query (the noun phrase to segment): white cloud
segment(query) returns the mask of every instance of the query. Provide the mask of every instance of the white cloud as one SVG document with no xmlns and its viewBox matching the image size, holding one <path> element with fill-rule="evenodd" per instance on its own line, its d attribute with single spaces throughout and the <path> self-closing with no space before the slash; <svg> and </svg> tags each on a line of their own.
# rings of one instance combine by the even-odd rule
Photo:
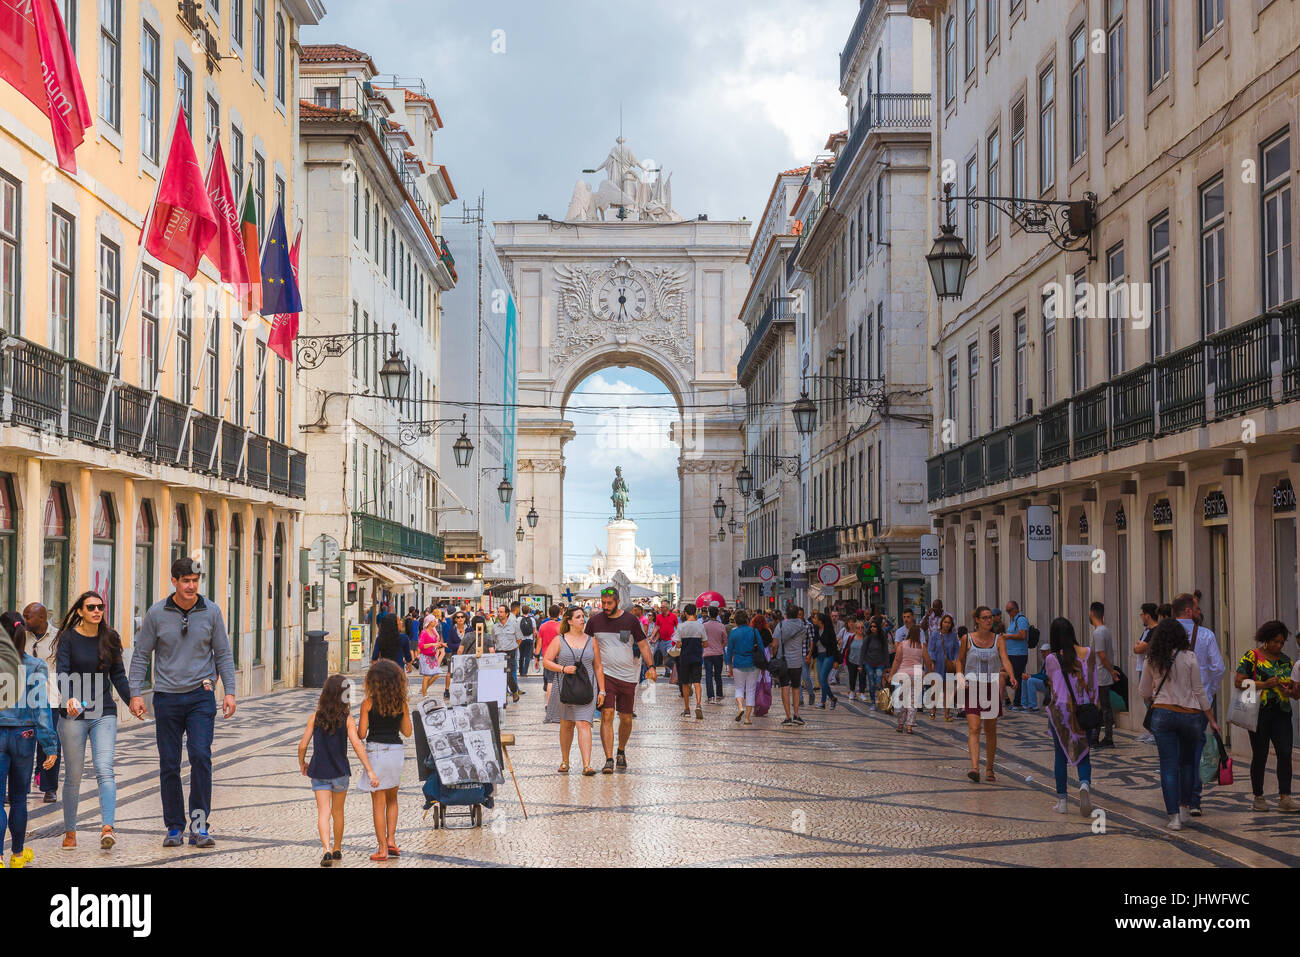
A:
<svg viewBox="0 0 1300 957">
<path fill-rule="evenodd" d="M 614 465 L 624 465 L 625 472 L 657 477 L 674 476 L 680 449 L 670 438 L 670 428 L 679 417 L 671 396 L 653 394 L 621 379 L 609 379 L 599 372 L 585 381 L 574 393 L 569 405 L 602 410 L 598 413 L 574 412 L 573 417 L 580 434 L 566 453 L 567 457 L 596 471 L 603 469 L 612 471 Z"/>
</svg>

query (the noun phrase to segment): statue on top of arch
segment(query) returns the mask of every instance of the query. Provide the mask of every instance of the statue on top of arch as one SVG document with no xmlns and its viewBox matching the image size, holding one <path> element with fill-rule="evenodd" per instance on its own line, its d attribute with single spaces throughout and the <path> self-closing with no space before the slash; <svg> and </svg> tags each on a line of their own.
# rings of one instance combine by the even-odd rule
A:
<svg viewBox="0 0 1300 957">
<path fill-rule="evenodd" d="M 567 222 L 606 221 L 612 219 L 633 222 L 679 222 L 683 218 L 672 208 L 671 174 L 664 178 L 663 169 L 653 168 L 653 162 L 638 160 L 624 138 L 620 135 L 604 162 L 589 172 L 605 174 L 605 178 L 594 191 L 584 179 L 577 181 L 565 218 Z"/>
</svg>

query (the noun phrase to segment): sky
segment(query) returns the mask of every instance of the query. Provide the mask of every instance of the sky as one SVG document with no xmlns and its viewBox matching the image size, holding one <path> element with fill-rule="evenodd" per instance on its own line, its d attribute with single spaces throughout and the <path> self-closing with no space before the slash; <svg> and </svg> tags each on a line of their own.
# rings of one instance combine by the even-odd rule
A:
<svg viewBox="0 0 1300 957">
<path fill-rule="evenodd" d="M 435 161 L 446 165 L 459 197 L 472 203 L 483 193 L 488 220 L 533 219 L 541 212 L 562 219 L 581 171 L 602 164 L 621 128 L 631 149 L 647 165 L 672 173 L 673 206 L 687 219 L 706 212 L 713 219 L 759 219 L 778 172 L 805 164 L 822 149 L 829 134 L 847 127 L 846 107 L 838 89 L 838 56 L 859 9 L 854 0 L 660 0 L 652 4 L 583 0 L 456 0 L 325 0 L 328 13 L 319 26 L 303 28 L 302 43 L 342 43 L 368 53 L 382 74 L 423 78 L 445 124 L 435 138 Z M 647 421 L 644 413 L 628 411 L 628 419 L 571 414 L 579 435 L 566 449 L 565 572 L 584 570 L 595 547 L 605 548 L 604 524 L 613 512 L 609 497 L 614 465 L 623 463 L 641 547 L 650 546 L 658 572 L 679 571 L 677 448 L 667 443 L 667 419 Z M 583 404 L 582 392 L 665 393 L 663 383 L 637 370 L 611 368 L 588 380 L 571 404 Z M 456 201 L 443 214 L 461 213 Z"/>
</svg>

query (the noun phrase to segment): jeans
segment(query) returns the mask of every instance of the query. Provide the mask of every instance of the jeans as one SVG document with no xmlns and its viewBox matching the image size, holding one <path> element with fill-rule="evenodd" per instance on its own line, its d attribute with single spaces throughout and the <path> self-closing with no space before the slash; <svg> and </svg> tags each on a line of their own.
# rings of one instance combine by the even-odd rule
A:
<svg viewBox="0 0 1300 957">
<path fill-rule="evenodd" d="M 848 690 L 850 693 L 857 692 L 865 692 L 866 686 L 866 667 L 848 660 L 847 664 L 848 680 Z"/>
<path fill-rule="evenodd" d="M 1095 746 L 1099 740 L 1113 740 L 1114 715 L 1110 697 L 1111 685 L 1098 685 L 1099 692 L 1097 704 L 1102 713 L 1102 725 L 1088 732 L 1089 744 Z"/>
<path fill-rule="evenodd" d="M 58 731 L 65 758 L 66 773 L 63 801 L 64 832 L 76 830 L 76 826 L 85 758 L 86 743 L 89 738 L 97 783 L 102 825 L 112 827 L 115 822 L 116 786 L 114 766 L 117 717 L 114 712 L 95 718 L 73 719 L 61 718 L 58 724 Z"/>
<path fill-rule="evenodd" d="M 518 650 L 519 660 L 519 673 L 520 677 L 527 677 L 529 670 L 529 666 L 533 656 L 533 639 L 530 638 L 521 640 Z"/>
<path fill-rule="evenodd" d="M 1250 773 L 1253 795 L 1262 796 L 1270 743 L 1277 754 L 1277 775 L 1279 795 L 1286 796 L 1291 794 L 1293 733 L 1290 713 L 1282 711 L 1276 703 L 1259 707 L 1257 730 L 1249 733 L 1252 755 Z"/>
<path fill-rule="evenodd" d="M 1024 701 L 1021 707 L 1035 709 L 1039 707 L 1040 698 L 1046 696 L 1047 688 L 1044 680 L 1036 676 L 1030 676 L 1021 683 L 1024 693 Z"/>
<path fill-rule="evenodd" d="M 705 697 L 710 698 L 723 698 L 723 656 L 719 655 L 703 656 L 704 683 Z"/>
<path fill-rule="evenodd" d="M 886 670 L 886 666 L 878 666 L 864 665 L 863 669 L 867 678 L 868 693 L 873 703 L 877 694 L 884 686 L 884 678 Z"/>
<path fill-rule="evenodd" d="M 1019 680 L 1020 676 L 1025 673 L 1028 660 L 1028 653 L 1024 655 L 1008 655 L 1008 659 L 1012 669 L 1012 673 Z M 1026 706 L 1027 703 L 1023 700 L 1023 684 L 1015 689 L 1012 703 L 1015 706 Z"/>
<path fill-rule="evenodd" d="M 165 825 L 170 830 L 183 830 L 187 823 L 185 802 L 180 773 L 182 738 L 186 746 L 190 765 L 189 819 L 197 830 L 207 830 L 210 824 L 212 781 L 212 765 L 211 754 L 216 712 L 215 694 L 200 688 L 186 693 L 168 693 L 155 691 L 153 700 L 160 771 L 160 791 Z"/>
<path fill-rule="evenodd" d="M 516 676 L 516 672 L 518 661 L 519 649 L 516 648 L 505 651 L 506 661 L 506 670 L 508 691 L 512 694 L 518 694 L 518 685 Z"/>
<path fill-rule="evenodd" d="M 1201 806 L 1202 793 L 1203 785 L 1199 773 L 1199 767 L 1205 745 L 1206 735 L 1208 727 L 1208 718 L 1199 711 L 1195 716 L 1198 722 L 1198 737 L 1195 750 L 1194 765 L 1196 771 L 1193 775 L 1193 795 L 1189 805 L 1197 809 Z"/>
<path fill-rule="evenodd" d="M 809 703 L 812 704 L 815 693 L 815 683 L 814 666 L 805 661 L 802 673 L 801 691 L 806 691 L 809 697 Z"/>
<path fill-rule="evenodd" d="M 1068 775 L 1068 759 L 1050 722 L 1048 726 L 1054 748 L 1055 760 L 1054 772 L 1055 776 L 1056 792 L 1059 797 L 1065 797 L 1067 791 Z M 1085 755 L 1077 766 L 1077 773 L 1081 786 L 1085 784 L 1091 785 L 1091 771 L 1090 756 Z"/>
<path fill-rule="evenodd" d="M 43 769 L 42 765 L 48 756 L 38 742 L 35 764 L 35 770 L 38 780 L 38 788 L 43 792 L 50 793 L 57 792 L 58 786 L 58 778 L 61 760 L 57 755 L 54 765 L 48 770 Z M 51 709 L 51 726 L 57 729 L 59 719 L 55 709 Z"/>
<path fill-rule="evenodd" d="M 28 816 L 27 799 L 32 784 L 36 747 L 35 727 L 0 727 L 0 856 L 3 852 L 6 823 L 12 839 L 12 852 L 19 855 L 24 850 Z M 9 806 L 6 818 L 6 800 Z"/>
<path fill-rule="evenodd" d="M 1201 713 L 1185 713 L 1160 707 L 1152 709 L 1152 731 L 1158 748 L 1161 786 L 1166 813 L 1171 816 L 1178 814 L 1180 805 L 1194 806 L 1194 781 L 1198 780 L 1198 752 L 1203 747 L 1205 716 Z"/>
<path fill-rule="evenodd" d="M 835 664 L 834 656 L 826 654 L 817 656 L 817 674 L 821 692 L 821 703 L 825 704 L 828 698 L 832 699 L 836 697 L 830 689 L 829 675 Z"/>
</svg>

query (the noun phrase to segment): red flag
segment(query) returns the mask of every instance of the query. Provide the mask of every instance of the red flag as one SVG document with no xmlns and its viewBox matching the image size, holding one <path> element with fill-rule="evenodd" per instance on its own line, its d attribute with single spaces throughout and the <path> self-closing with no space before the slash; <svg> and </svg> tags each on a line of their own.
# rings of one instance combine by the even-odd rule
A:
<svg viewBox="0 0 1300 957">
<path fill-rule="evenodd" d="M 85 131 L 93 124 L 93 117 L 86 99 L 74 53 L 56 3 L 52 0 L 0 0 L 0 75 L 40 109 L 51 121 L 53 140 L 60 169 L 76 174 L 75 150 L 84 140 Z"/>
<path fill-rule="evenodd" d="M 268 347 L 277 354 L 292 363 L 293 359 L 293 346 L 298 334 L 299 326 L 299 313 L 279 314 L 275 316 L 268 338 Z M 302 232 L 300 227 L 290 252 L 290 259 L 295 279 L 299 278 L 299 251 Z"/>
<path fill-rule="evenodd" d="M 147 234 L 142 236 L 146 249 L 159 260 L 176 268 L 192 279 L 197 272 L 199 261 L 219 231 L 219 222 L 208 195 L 183 112 L 178 109 L 175 129 Z"/>
<path fill-rule="evenodd" d="M 221 144 L 217 142 L 211 161 L 206 182 L 206 190 L 218 222 L 217 232 L 205 252 L 206 257 L 217 267 L 222 281 L 230 284 L 241 299 L 245 298 L 250 281 L 239 224 L 239 213 L 236 207 Z"/>
</svg>

